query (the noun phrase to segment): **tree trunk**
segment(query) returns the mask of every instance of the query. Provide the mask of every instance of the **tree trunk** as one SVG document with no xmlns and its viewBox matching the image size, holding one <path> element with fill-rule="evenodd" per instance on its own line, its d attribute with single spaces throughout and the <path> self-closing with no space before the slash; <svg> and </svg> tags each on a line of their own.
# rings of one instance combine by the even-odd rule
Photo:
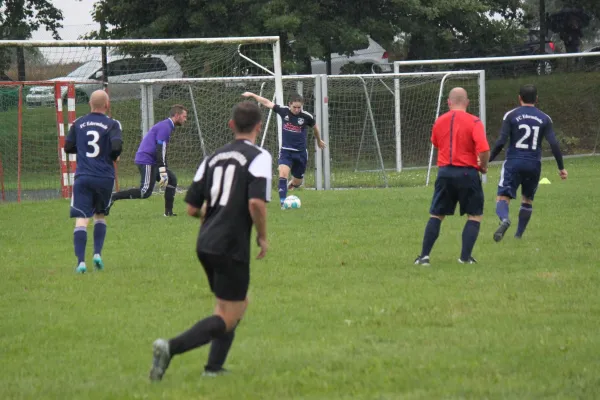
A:
<svg viewBox="0 0 600 400">
<path fill-rule="evenodd" d="M 17 47 L 16 51 L 17 61 L 17 69 L 18 73 L 17 80 L 20 81 L 25 81 L 26 79 L 25 64 L 25 60 L 24 51 L 23 47 Z"/>
</svg>

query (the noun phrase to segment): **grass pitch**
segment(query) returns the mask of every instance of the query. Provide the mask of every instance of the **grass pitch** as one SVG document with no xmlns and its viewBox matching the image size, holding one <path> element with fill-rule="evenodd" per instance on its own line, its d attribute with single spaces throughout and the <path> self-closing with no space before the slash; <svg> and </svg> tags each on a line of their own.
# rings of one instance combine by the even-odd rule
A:
<svg viewBox="0 0 600 400">
<path fill-rule="evenodd" d="M 478 265 L 458 265 L 463 218 L 455 217 L 445 220 L 428 269 L 411 264 L 419 251 L 433 188 L 375 189 L 321 192 L 299 191 L 303 209 L 280 211 L 276 202 L 269 206 L 270 251 L 265 260 L 253 262 L 249 310 L 239 329 L 227 366 L 233 374 L 217 378 L 201 378 L 207 347 L 174 359 L 162 383 L 150 384 L 147 376 L 151 361 L 151 342 L 158 337 L 172 337 L 211 312 L 213 301 L 194 251 L 199 222 L 184 215 L 183 195 L 176 198 L 177 219 L 162 217 L 162 197 L 156 195 L 145 201 L 121 201 L 112 208 L 104 254 L 105 272 L 76 275 L 72 244 L 73 221 L 69 219 L 67 200 L 0 205 L 0 264 L 3 277 L 0 287 L 2 373 L 0 377 L 0 399 L 435 399 L 481 398 L 496 399 L 594 399 L 599 394 L 598 356 L 600 348 L 600 218 L 597 211 L 600 193 L 600 158 L 566 160 L 570 180 L 559 182 L 554 162 L 545 163 L 543 175 L 553 182 L 539 187 L 529 228 L 521 242 L 513 239 L 519 203 L 513 201 L 510 214 L 515 223 L 500 244 L 491 239 L 497 223 L 494 198 L 499 168 L 491 169 L 486 190 L 486 215 L 474 253 Z M 88 254 L 91 267 L 92 230 L 88 229 Z"/>
</svg>

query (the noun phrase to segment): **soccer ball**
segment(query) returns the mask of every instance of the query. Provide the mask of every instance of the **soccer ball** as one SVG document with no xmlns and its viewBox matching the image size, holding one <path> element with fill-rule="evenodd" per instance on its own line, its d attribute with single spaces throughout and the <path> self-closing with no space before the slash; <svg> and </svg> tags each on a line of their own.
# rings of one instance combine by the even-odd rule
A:
<svg viewBox="0 0 600 400">
<path fill-rule="evenodd" d="M 301 203 L 300 199 L 296 196 L 294 195 L 290 195 L 284 200 L 283 207 L 285 209 L 297 209 L 301 208 Z"/>
</svg>

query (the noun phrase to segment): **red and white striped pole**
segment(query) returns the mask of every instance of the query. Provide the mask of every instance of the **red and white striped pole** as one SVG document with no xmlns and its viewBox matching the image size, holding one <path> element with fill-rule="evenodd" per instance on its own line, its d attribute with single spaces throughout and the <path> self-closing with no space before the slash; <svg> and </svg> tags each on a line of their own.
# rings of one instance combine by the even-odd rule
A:
<svg viewBox="0 0 600 400">
<path fill-rule="evenodd" d="M 75 90 L 74 83 L 68 83 L 67 98 L 67 108 L 68 130 L 70 129 L 76 119 L 76 113 Z M 67 166 L 68 171 L 69 193 L 69 198 L 72 194 L 72 189 L 74 182 L 74 176 L 76 169 L 76 154 L 69 154 L 69 158 Z"/>
<path fill-rule="evenodd" d="M 58 150 L 61 173 L 61 194 L 64 199 L 69 199 L 69 183 L 67 167 L 67 159 L 65 151 L 64 153 L 65 137 L 62 92 L 62 85 L 60 82 L 56 82 L 54 86 L 57 125 L 58 137 Z"/>
</svg>

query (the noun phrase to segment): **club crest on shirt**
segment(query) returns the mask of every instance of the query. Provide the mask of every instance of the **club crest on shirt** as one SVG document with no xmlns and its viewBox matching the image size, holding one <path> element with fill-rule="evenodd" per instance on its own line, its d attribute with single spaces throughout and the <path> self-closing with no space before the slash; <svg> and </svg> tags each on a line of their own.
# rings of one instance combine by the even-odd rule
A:
<svg viewBox="0 0 600 400">
<path fill-rule="evenodd" d="M 298 125 L 303 125 L 304 121 L 304 119 L 302 118 L 298 118 Z"/>
<path fill-rule="evenodd" d="M 289 121 L 289 116 L 286 115 L 284 119 L 285 121 Z"/>
</svg>

